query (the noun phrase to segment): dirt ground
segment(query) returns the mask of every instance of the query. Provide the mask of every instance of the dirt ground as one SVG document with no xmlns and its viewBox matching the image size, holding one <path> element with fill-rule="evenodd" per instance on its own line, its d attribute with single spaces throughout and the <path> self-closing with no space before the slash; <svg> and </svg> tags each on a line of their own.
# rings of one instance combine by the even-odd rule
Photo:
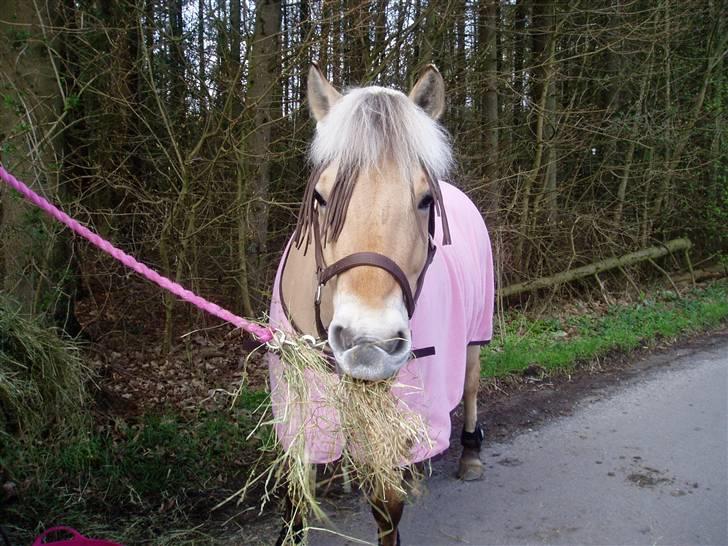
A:
<svg viewBox="0 0 728 546">
<path fill-rule="evenodd" d="M 166 411 L 185 414 L 226 408 L 230 400 L 228 394 L 234 392 L 243 381 L 251 388 L 265 388 L 267 375 L 261 351 L 255 351 L 257 344 L 250 335 L 241 333 L 184 303 L 176 302 L 174 310 L 172 345 L 169 354 L 162 354 L 162 340 L 164 309 L 162 291 L 105 259 L 90 261 L 93 270 L 84 272 L 84 291 L 77 304 L 76 313 L 81 324 L 91 365 L 98 374 L 97 412 L 100 417 L 119 417 L 133 419 L 147 413 L 162 413 Z M 232 309 L 228 303 L 220 300 L 218 295 L 217 302 Z"/>
</svg>

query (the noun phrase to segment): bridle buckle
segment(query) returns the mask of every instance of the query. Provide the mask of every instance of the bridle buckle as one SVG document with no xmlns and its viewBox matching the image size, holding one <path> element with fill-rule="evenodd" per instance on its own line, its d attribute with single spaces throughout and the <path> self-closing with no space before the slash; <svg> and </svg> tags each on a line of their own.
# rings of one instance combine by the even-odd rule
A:
<svg viewBox="0 0 728 546">
<path fill-rule="evenodd" d="M 318 283 L 315 294 L 314 304 L 317 306 L 321 303 L 322 289 L 325 283 Z"/>
</svg>

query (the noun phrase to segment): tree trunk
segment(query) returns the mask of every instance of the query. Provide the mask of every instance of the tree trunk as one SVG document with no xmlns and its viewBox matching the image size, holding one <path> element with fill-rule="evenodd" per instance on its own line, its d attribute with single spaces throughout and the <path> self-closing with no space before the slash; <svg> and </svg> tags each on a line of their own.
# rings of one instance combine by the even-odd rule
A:
<svg viewBox="0 0 728 546">
<path fill-rule="evenodd" d="M 311 20 L 309 0 L 300 0 L 300 6 L 299 10 L 300 18 L 300 41 L 299 48 L 303 49 L 302 59 L 300 65 L 299 73 L 298 102 L 298 109 L 305 104 L 307 87 L 307 76 L 310 64 L 312 60 L 312 54 L 314 39 L 313 26 Z"/>
<path fill-rule="evenodd" d="M 345 59 L 348 78 L 347 84 L 359 86 L 364 84 L 370 64 L 369 23 L 369 3 L 356 0 L 346 0 L 345 4 L 346 8 L 344 18 L 346 31 L 345 42 L 346 52 Z"/>
<path fill-rule="evenodd" d="M 498 84 L 497 63 L 498 56 L 496 39 L 497 33 L 497 0 L 484 0 L 480 6 L 480 39 L 478 44 L 484 64 L 485 74 L 485 93 L 483 104 L 484 134 L 484 156 L 486 160 L 484 171 L 486 182 L 490 190 L 492 210 L 497 211 L 499 207 L 501 190 L 499 179 L 498 120 L 498 97 L 497 88 Z"/>
<path fill-rule="evenodd" d="M 534 23 L 548 34 L 546 51 L 542 55 L 544 65 L 544 80 L 542 84 L 545 88 L 546 97 L 543 114 L 544 120 L 543 133 L 545 165 L 542 175 L 542 193 L 546 211 L 546 221 L 550 224 L 556 222 L 557 212 L 557 186 L 556 179 L 557 169 L 556 136 L 557 132 L 556 121 L 557 93 L 555 81 L 555 54 L 556 34 L 555 5 L 552 0 L 542 1 L 537 1 L 534 7 Z"/>
<path fill-rule="evenodd" d="M 318 61 L 320 69 L 322 70 L 324 74 L 329 74 L 329 44 L 334 26 L 331 2 L 324 2 L 321 8 L 322 13 L 321 28 L 321 34 L 319 40 L 319 54 Z"/>
<path fill-rule="evenodd" d="M 532 67 L 531 74 L 533 79 L 531 100 L 535 107 L 535 122 L 532 127 L 535 147 L 531 169 L 527 174 L 524 186 L 515 256 L 517 261 L 525 271 L 528 261 L 525 249 L 525 241 L 530 235 L 529 227 L 533 217 L 537 216 L 538 210 L 531 211 L 531 202 L 535 182 L 540 179 L 544 180 L 544 190 L 546 189 L 547 171 L 543 169 L 544 162 L 552 158 L 546 136 L 550 117 L 548 110 L 551 81 L 553 77 L 553 60 L 555 49 L 555 30 L 552 26 L 553 18 L 549 16 L 553 7 L 549 0 L 536 0 L 533 9 Z"/>
<path fill-rule="evenodd" d="M 466 43 L 466 1 L 460 0 L 451 4 L 452 8 L 446 12 L 445 16 L 453 19 L 454 25 L 449 29 L 454 33 L 449 42 L 451 49 L 449 56 L 451 71 L 451 84 L 455 86 L 450 92 L 451 97 L 449 102 L 453 107 L 449 118 L 453 127 L 464 127 L 466 123 L 466 103 L 468 95 L 468 80 L 470 79 L 468 67 L 466 63 L 467 48 Z"/>
<path fill-rule="evenodd" d="M 403 59 L 407 62 L 406 53 L 401 51 L 402 43 L 404 39 L 404 28 L 405 17 L 407 13 L 409 3 L 401 2 L 397 4 L 397 17 L 395 30 L 394 59 L 394 76 L 397 81 L 397 84 L 402 88 L 407 86 L 406 76 L 402 77 L 404 71 L 403 71 L 401 67 Z"/>
<path fill-rule="evenodd" d="M 378 0 L 376 7 L 376 11 L 374 35 L 375 40 L 372 53 L 373 63 L 373 70 L 380 74 L 384 67 L 387 45 L 387 22 L 388 0 Z"/>
<path fill-rule="evenodd" d="M 62 166 L 62 103 L 55 70 L 59 60 L 55 53 L 61 49 L 56 33 L 58 22 L 48 18 L 60 13 L 60 5 L 55 1 L 39 4 L 20 0 L 4 3 L 2 19 L 13 23 L 0 22 L 0 83 L 3 87 L 6 104 L 0 111 L 0 140 L 3 144 L 0 160 L 15 176 L 52 201 L 57 201 L 62 194 L 60 175 Z M 39 210 L 25 202 L 3 186 L 0 190 L 0 271 L 3 289 L 17 300 L 24 313 L 47 315 L 71 332 L 69 319 L 74 321 L 72 292 L 74 272 L 71 266 L 67 235 L 60 227 L 44 217 Z"/>
<path fill-rule="evenodd" d="M 278 88 L 280 72 L 280 56 L 279 37 L 281 21 L 281 0 L 265 0 L 257 3 L 255 28 L 251 49 L 249 79 L 246 97 L 246 108 L 249 125 L 245 149 L 249 159 L 250 168 L 248 180 L 248 210 L 247 215 L 249 230 L 248 272 L 256 272 L 257 280 L 265 279 L 267 260 L 267 242 L 272 159 L 272 128 L 277 116 Z M 240 256 L 241 264 L 245 257 Z"/>
<path fill-rule="evenodd" d="M 330 7 L 331 21 L 332 48 L 331 55 L 331 66 L 332 84 L 336 87 L 341 87 L 344 74 L 342 74 L 343 59 L 345 54 L 344 43 L 346 38 L 341 30 L 344 23 L 344 16 L 343 16 L 345 0 L 331 0 L 324 4 Z"/>
<path fill-rule="evenodd" d="M 186 89 L 185 72 L 186 72 L 184 42 L 184 26 L 182 0 L 168 0 L 168 12 L 171 34 L 169 44 L 170 72 L 170 86 L 171 118 L 177 123 L 183 123 L 186 111 L 185 104 L 185 93 Z M 184 134 L 180 130 L 178 134 Z"/>
<path fill-rule="evenodd" d="M 197 38 L 198 60 L 199 65 L 198 69 L 199 85 L 199 100 L 201 112 L 204 114 L 207 110 L 207 101 L 208 95 L 206 75 L 207 68 L 206 68 L 205 33 L 204 6 L 204 0 L 198 0 L 198 19 Z"/>
<path fill-rule="evenodd" d="M 525 67 L 524 63 L 526 46 L 526 27 L 527 9 L 525 3 L 526 0 L 517 0 L 515 10 L 514 30 L 513 65 L 513 89 L 514 93 L 513 112 L 513 122 L 515 129 L 523 125 L 523 104 L 525 97 L 524 93 Z"/>
<path fill-rule="evenodd" d="M 233 96 L 231 108 L 232 112 L 233 123 L 238 121 L 243 109 L 242 85 L 241 48 L 241 9 L 240 0 L 230 0 L 230 41 L 229 58 L 227 64 L 227 83 L 232 91 Z"/>
<path fill-rule="evenodd" d="M 692 244 L 689 239 L 682 238 L 670 241 L 661 245 L 648 248 L 621 256 L 609 258 L 598 262 L 559 273 L 551 276 L 535 279 L 501 288 L 498 292 L 499 297 L 505 297 L 521 293 L 554 286 L 592 275 L 615 268 L 628 266 L 648 260 L 652 260 L 678 251 L 685 251 L 691 248 Z"/>
</svg>

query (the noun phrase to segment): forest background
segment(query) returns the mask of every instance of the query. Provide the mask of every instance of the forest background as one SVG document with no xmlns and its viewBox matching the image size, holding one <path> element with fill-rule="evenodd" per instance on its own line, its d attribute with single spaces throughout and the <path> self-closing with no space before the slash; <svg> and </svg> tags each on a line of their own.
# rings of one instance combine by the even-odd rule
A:
<svg viewBox="0 0 728 546">
<path fill-rule="evenodd" d="M 165 274 L 252 317 L 265 309 L 274 268 L 293 223 L 307 173 L 306 152 L 314 128 L 305 104 L 306 71 L 315 60 L 338 88 L 377 83 L 406 90 L 430 61 L 440 67 L 448 88 L 448 111 L 443 121 L 453 138 L 458 161 L 452 180 L 469 194 L 484 213 L 495 244 L 499 286 L 561 271 L 681 236 L 690 236 L 700 257 L 725 249 L 728 218 L 726 171 L 726 7 L 724 1 L 511 1 L 262 1 L 190 0 L 4 2 L 2 11 L 1 134 L 3 165 L 74 216 Z M 65 323 L 73 298 L 111 281 L 119 271 L 6 191 L 2 191 L 0 259 L 3 288 L 33 312 L 50 312 Z M 177 302 L 159 293 L 166 346 L 170 345 Z"/>
<path fill-rule="evenodd" d="M 684 237 L 690 237 L 694 262 L 725 260 L 728 235 L 728 139 L 726 135 L 728 10 L 725 0 L 403 0 L 135 0 L 1 0 L 0 5 L 0 159 L 5 167 L 74 217 L 167 276 L 244 316 L 261 316 L 269 301 L 272 276 L 295 219 L 308 171 L 306 152 L 314 127 L 305 103 L 306 72 L 314 60 L 338 89 L 377 83 L 407 91 L 426 64 L 434 63 L 446 78 L 448 109 L 442 121 L 452 137 L 458 165 L 451 178 L 480 206 L 492 235 L 499 286 L 507 286 Z M 6 188 L 0 188 L 0 276 L 3 294 L 32 315 L 46 317 L 73 337 L 80 333 L 117 351 L 137 335 L 164 355 L 174 350 L 183 333 L 217 323 L 130 276 L 128 272 L 47 219 Z M 648 273 L 637 267 L 617 271 L 607 282 L 637 286 Z M 578 285 L 562 288 L 566 296 L 584 289 Z"/>
</svg>

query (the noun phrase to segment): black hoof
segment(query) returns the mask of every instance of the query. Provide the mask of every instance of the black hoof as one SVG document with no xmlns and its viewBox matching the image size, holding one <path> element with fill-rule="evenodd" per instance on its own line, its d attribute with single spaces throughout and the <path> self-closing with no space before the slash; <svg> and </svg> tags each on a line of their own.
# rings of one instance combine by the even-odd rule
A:
<svg viewBox="0 0 728 546">
<path fill-rule="evenodd" d="M 458 479 L 465 481 L 473 481 L 482 479 L 484 474 L 484 468 L 477 451 L 466 448 L 464 448 L 459 464 L 458 470 L 456 475 Z"/>
<path fill-rule="evenodd" d="M 479 456 L 484 438 L 484 432 L 480 423 L 476 423 L 475 428 L 473 432 L 468 432 L 463 428 L 461 436 L 461 442 L 463 449 L 456 478 L 466 481 L 480 480 L 483 476 L 483 466 Z"/>
</svg>

